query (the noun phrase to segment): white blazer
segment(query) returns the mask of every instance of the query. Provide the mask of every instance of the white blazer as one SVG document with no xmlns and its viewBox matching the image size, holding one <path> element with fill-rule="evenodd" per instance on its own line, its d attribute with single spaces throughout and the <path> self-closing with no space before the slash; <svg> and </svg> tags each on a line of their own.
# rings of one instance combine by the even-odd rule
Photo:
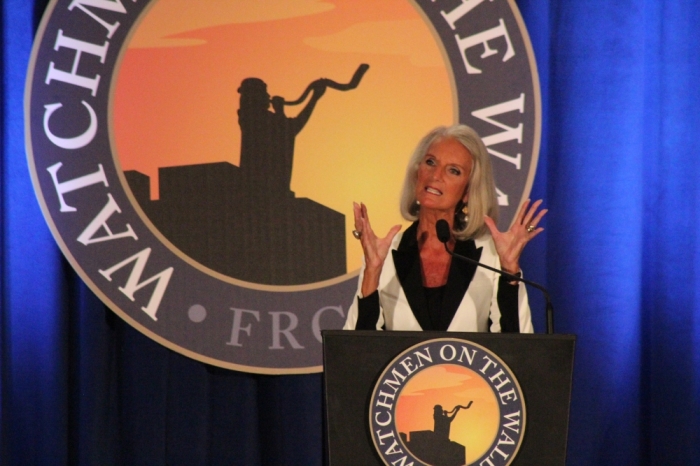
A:
<svg viewBox="0 0 700 466">
<path fill-rule="evenodd" d="M 471 269 L 468 273 L 473 275 L 449 326 L 447 331 L 474 332 L 500 332 L 500 311 L 497 300 L 498 287 L 500 275 L 487 269 L 466 264 L 464 268 Z M 423 330 L 409 303 L 406 292 L 400 282 L 395 258 L 403 256 L 396 254 L 404 234 L 415 235 L 416 224 L 394 238 L 390 252 L 387 256 L 380 276 L 379 289 L 380 314 L 376 329 L 418 331 Z M 472 251 L 480 262 L 500 270 L 500 261 L 490 235 L 487 234 L 473 241 Z M 521 333 L 534 333 L 525 285 L 519 282 L 518 299 L 519 324 Z M 357 297 L 362 297 L 360 290 L 364 272 L 364 263 L 358 278 L 358 288 L 356 296 L 349 310 L 344 328 L 348 330 L 354 329 L 358 318 L 358 306 Z M 409 294 L 423 293 L 422 283 L 414 279 L 410 285 L 419 289 L 409 291 Z M 417 257 L 417 245 L 414 251 L 407 254 Z M 465 246 L 465 242 L 458 242 L 458 246 Z M 489 318 L 492 324 L 489 329 Z"/>
</svg>

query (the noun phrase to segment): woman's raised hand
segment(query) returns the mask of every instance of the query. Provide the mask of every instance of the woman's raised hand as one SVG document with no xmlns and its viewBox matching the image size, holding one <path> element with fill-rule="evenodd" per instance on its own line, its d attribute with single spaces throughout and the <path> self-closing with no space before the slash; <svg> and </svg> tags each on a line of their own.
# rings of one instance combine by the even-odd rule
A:
<svg viewBox="0 0 700 466">
<path fill-rule="evenodd" d="M 538 200 L 531 204 L 529 198 L 521 207 L 513 224 L 508 231 L 504 232 L 499 231 L 494 221 L 490 217 L 485 216 L 484 220 L 491 233 L 493 239 L 500 259 L 502 269 L 509 273 L 516 273 L 520 270 L 519 261 L 520 256 L 524 248 L 528 242 L 545 229 L 537 226 L 547 212 L 547 209 L 538 210 L 543 200 Z"/>
<path fill-rule="evenodd" d="M 353 203 L 354 222 L 355 230 L 353 234 L 360 240 L 363 250 L 365 262 L 365 269 L 361 291 L 363 296 L 367 296 L 372 293 L 377 289 L 382 268 L 393 240 L 395 236 L 401 228 L 401 224 L 393 226 L 385 237 L 381 238 L 376 235 L 372 229 L 368 216 L 366 206 L 363 204 Z"/>
</svg>

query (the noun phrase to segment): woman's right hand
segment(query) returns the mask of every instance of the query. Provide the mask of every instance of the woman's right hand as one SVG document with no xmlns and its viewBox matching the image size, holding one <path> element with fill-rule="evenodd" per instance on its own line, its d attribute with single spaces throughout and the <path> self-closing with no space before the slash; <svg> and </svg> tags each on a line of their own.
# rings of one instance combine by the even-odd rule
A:
<svg viewBox="0 0 700 466">
<path fill-rule="evenodd" d="M 366 206 L 362 204 L 353 203 L 354 223 L 356 231 L 360 233 L 360 240 L 363 250 L 365 262 L 365 268 L 361 290 L 362 296 L 365 297 L 371 294 L 378 288 L 381 271 L 395 235 L 400 231 L 402 225 L 396 225 L 391 228 L 387 235 L 383 238 L 378 237 L 372 229 L 368 216 Z"/>
</svg>

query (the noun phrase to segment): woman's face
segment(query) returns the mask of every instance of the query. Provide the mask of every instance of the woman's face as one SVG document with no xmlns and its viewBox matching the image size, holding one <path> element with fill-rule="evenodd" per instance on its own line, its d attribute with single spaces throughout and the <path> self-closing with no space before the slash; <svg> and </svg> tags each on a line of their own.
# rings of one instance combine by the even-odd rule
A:
<svg viewBox="0 0 700 466">
<path fill-rule="evenodd" d="M 446 138 L 432 144 L 421 162 L 417 173 L 416 198 L 422 209 L 430 209 L 453 214 L 457 205 L 461 201 L 466 202 L 467 198 L 466 190 L 472 167 L 472 157 L 468 150 L 459 142 L 454 139 Z"/>
</svg>

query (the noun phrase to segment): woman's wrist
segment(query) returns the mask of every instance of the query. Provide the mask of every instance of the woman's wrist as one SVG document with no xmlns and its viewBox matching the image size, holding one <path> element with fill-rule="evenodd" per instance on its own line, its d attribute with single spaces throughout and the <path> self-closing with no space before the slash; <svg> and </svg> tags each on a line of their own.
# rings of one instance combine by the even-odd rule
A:
<svg viewBox="0 0 700 466">
<path fill-rule="evenodd" d="M 520 268 L 518 264 L 509 264 L 505 265 L 502 263 L 501 270 L 506 273 L 519 279 L 522 275 Z M 510 285 L 514 285 L 518 284 L 518 280 L 511 280 L 511 277 L 505 276 L 504 277 Z"/>
<path fill-rule="evenodd" d="M 361 288 L 362 297 L 368 296 L 378 289 L 379 282 L 379 278 L 381 274 L 381 268 L 379 269 L 366 269 L 363 276 L 363 280 Z"/>
</svg>

